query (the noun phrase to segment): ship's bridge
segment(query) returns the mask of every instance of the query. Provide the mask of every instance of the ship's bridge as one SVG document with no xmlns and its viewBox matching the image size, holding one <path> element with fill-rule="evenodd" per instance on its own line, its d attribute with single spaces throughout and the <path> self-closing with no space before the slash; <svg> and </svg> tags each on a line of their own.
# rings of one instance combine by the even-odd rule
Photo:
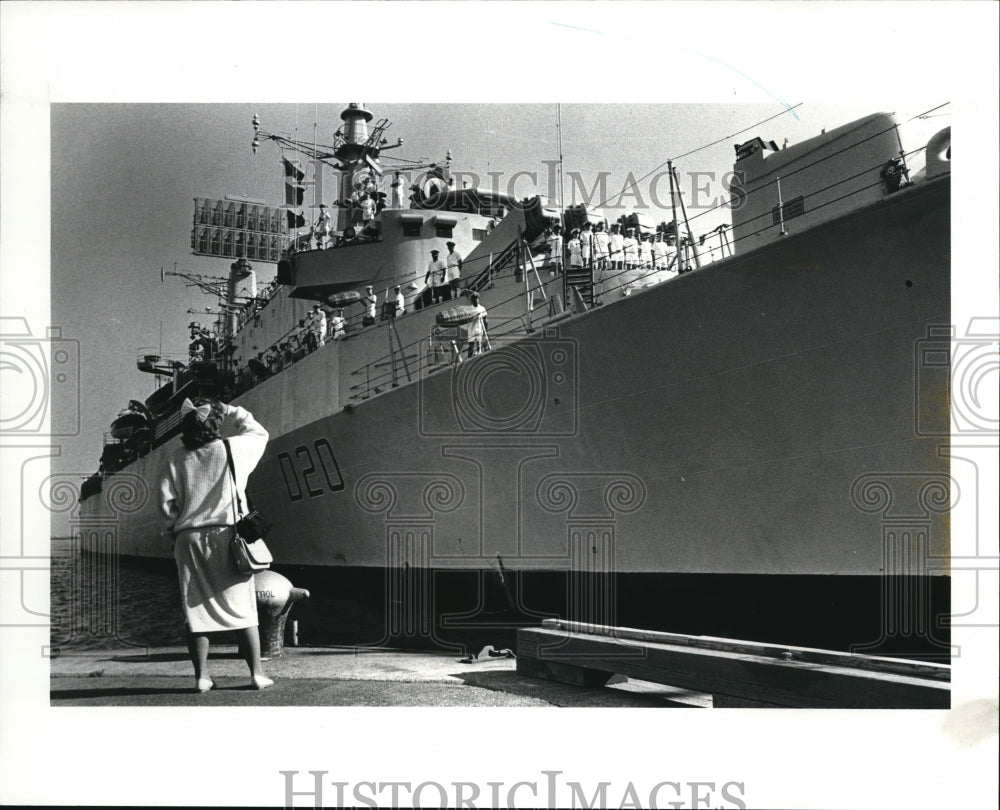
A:
<svg viewBox="0 0 1000 810">
<path fill-rule="evenodd" d="M 359 223 L 333 239 L 330 247 L 296 252 L 278 264 L 278 280 L 293 287 L 291 297 L 320 301 L 335 293 L 364 288 L 368 284 L 386 284 L 422 287 L 432 248 L 439 250 L 442 259 L 447 253 L 446 242 L 454 242 L 459 253 L 465 258 L 481 244 L 513 207 L 522 204 L 508 195 L 486 188 L 449 189 L 424 199 L 410 209 L 385 209 L 367 223 Z M 413 296 L 412 287 L 403 294 Z"/>
</svg>

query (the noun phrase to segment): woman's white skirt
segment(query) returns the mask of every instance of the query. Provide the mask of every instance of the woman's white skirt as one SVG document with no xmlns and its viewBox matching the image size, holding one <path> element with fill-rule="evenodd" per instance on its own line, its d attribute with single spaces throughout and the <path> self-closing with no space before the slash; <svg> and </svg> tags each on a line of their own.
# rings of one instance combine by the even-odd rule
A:
<svg viewBox="0 0 1000 810">
<path fill-rule="evenodd" d="M 190 632 L 199 633 L 241 629 L 259 625 L 253 575 L 237 573 L 231 558 L 229 546 L 234 533 L 233 527 L 207 527 L 184 530 L 177 534 L 174 549 L 174 556 L 178 570 L 183 608 Z"/>
</svg>

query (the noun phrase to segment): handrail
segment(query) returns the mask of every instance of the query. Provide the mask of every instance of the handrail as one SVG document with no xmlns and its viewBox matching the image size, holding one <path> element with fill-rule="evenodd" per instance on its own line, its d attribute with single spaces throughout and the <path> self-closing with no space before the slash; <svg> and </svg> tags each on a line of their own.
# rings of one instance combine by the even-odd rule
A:
<svg viewBox="0 0 1000 810">
<path fill-rule="evenodd" d="M 469 290 L 480 291 L 487 286 L 493 277 L 507 266 L 512 258 L 516 257 L 519 242 L 519 238 L 515 238 L 505 247 L 494 255 L 493 260 L 467 285 Z"/>
</svg>

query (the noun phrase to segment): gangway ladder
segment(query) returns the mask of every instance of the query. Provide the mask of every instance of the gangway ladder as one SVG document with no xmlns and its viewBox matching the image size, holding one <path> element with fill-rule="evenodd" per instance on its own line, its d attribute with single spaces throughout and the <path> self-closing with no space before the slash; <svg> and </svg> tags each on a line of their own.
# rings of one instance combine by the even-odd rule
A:
<svg viewBox="0 0 1000 810">
<path fill-rule="evenodd" d="M 567 264 L 564 275 L 564 299 L 568 302 L 582 301 L 587 310 L 593 308 L 594 302 L 594 291 L 595 285 L 593 253 L 584 268 L 570 268 Z"/>
<path fill-rule="evenodd" d="M 412 377 L 406 357 L 405 349 L 402 344 L 395 324 L 396 312 L 394 305 L 388 319 L 389 350 L 391 367 L 392 381 L 392 388 L 399 387 L 396 353 L 396 347 L 398 347 L 399 356 L 406 374 L 407 381 L 412 383 Z M 394 347 L 393 341 L 394 337 L 396 346 Z"/>
<path fill-rule="evenodd" d="M 529 335 L 534 331 L 533 326 L 534 298 L 535 288 L 541 293 L 541 305 L 548 305 L 548 297 L 531 254 L 530 246 L 523 238 L 523 232 L 519 227 L 517 240 L 519 265 L 522 269 L 522 274 L 524 278 L 526 302 L 526 316 L 525 323 L 526 331 Z M 534 276 L 536 287 L 532 289 L 528 271 L 529 264 L 531 273 Z"/>
</svg>

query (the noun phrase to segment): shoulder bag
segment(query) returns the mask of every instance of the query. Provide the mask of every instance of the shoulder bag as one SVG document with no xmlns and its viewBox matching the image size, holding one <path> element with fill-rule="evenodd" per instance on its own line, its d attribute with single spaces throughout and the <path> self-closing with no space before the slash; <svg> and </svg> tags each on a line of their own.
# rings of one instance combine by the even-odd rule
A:
<svg viewBox="0 0 1000 810">
<path fill-rule="evenodd" d="M 273 556 L 262 538 L 270 530 L 270 524 L 255 510 L 251 509 L 249 514 L 244 515 L 242 500 L 239 495 L 233 459 L 228 440 L 224 440 L 227 458 L 227 464 L 233 488 L 234 536 L 230 543 L 231 554 L 235 567 L 240 573 L 249 574 L 269 568 L 273 560 Z"/>
</svg>

